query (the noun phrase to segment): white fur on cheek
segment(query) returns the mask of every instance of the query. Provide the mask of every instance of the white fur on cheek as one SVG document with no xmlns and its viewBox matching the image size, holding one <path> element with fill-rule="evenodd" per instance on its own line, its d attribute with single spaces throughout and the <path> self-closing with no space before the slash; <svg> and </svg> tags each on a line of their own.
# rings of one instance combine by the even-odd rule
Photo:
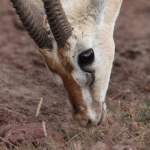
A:
<svg viewBox="0 0 150 150">
<path fill-rule="evenodd" d="M 103 108 L 105 112 L 107 107 L 106 104 L 106 103 L 103 103 Z"/>
<path fill-rule="evenodd" d="M 92 38 L 88 36 L 84 35 L 81 39 L 79 38 L 76 39 L 80 40 L 79 39 L 82 41 L 78 41 L 74 38 L 70 38 L 69 41 L 73 44 L 71 45 L 71 49 L 68 53 L 68 57 L 71 57 L 72 64 L 74 65 L 74 69 L 72 73 L 71 73 L 73 77 L 77 84 L 81 87 L 83 98 L 87 106 L 88 110 L 88 115 L 90 120 L 94 123 L 98 123 L 100 120 L 103 112 L 102 111 L 106 109 L 106 105 L 102 103 L 104 103 L 107 90 L 110 77 L 111 68 L 112 64 L 112 60 L 110 59 L 109 59 L 107 51 L 106 53 L 106 48 L 108 47 L 100 47 L 99 44 L 103 44 L 104 43 L 99 43 L 96 41 L 98 40 L 93 37 Z M 96 85 L 95 87 L 97 87 L 93 93 L 92 92 L 91 88 L 90 88 L 88 83 L 87 85 L 88 80 L 86 76 L 86 72 L 82 70 L 79 66 L 78 61 L 78 55 L 85 50 L 90 49 L 88 48 L 92 48 L 94 50 L 95 58 L 94 62 L 90 65 L 89 66 L 88 65 L 89 69 L 94 70 L 95 80 L 93 84 L 97 84 Z M 93 104 L 94 101 L 99 103 L 99 105 L 95 106 Z M 101 107 L 99 108 L 94 108 L 96 107 Z M 99 112 L 97 111 L 95 110 L 99 110 Z M 113 52 L 112 54 L 109 55 L 113 55 Z"/>
<path fill-rule="evenodd" d="M 84 87 L 86 88 L 82 88 L 82 91 L 83 97 L 87 105 L 88 110 L 88 114 L 91 121 L 97 123 L 99 122 L 101 115 L 101 113 L 97 114 L 94 110 L 94 109 L 91 104 L 92 104 L 92 98 L 90 92 L 89 87 Z"/>
</svg>

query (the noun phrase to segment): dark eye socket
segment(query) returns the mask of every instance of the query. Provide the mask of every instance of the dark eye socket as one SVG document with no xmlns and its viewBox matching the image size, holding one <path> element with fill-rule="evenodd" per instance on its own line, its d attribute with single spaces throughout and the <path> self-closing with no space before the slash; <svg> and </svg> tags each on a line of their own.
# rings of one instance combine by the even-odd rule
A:
<svg viewBox="0 0 150 150">
<path fill-rule="evenodd" d="M 80 54 L 79 53 L 78 59 L 79 65 L 84 66 L 90 64 L 94 61 L 94 52 L 92 48 L 89 49 L 85 51 Z"/>
</svg>

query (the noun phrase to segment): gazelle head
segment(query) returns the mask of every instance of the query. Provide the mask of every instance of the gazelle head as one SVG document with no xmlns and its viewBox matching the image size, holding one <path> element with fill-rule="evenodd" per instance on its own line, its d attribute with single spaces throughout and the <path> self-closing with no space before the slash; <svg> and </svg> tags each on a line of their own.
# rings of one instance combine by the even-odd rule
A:
<svg viewBox="0 0 150 150">
<path fill-rule="evenodd" d="M 105 97 L 107 90 L 111 72 L 114 55 L 114 49 L 115 49 L 113 37 L 114 24 L 118 15 L 122 0 L 60 0 L 38 0 L 33 0 L 37 5 L 41 6 L 41 9 L 45 9 L 46 14 L 44 20 L 44 26 L 41 25 L 33 14 L 25 0 L 11 0 L 23 24 L 26 28 L 29 34 L 33 39 L 37 45 L 42 56 L 48 68 L 54 75 L 57 83 L 64 86 L 68 93 L 70 108 L 73 118 L 80 126 L 85 127 L 93 125 L 97 125 L 101 123 L 104 117 L 106 108 L 105 101 Z"/>
</svg>

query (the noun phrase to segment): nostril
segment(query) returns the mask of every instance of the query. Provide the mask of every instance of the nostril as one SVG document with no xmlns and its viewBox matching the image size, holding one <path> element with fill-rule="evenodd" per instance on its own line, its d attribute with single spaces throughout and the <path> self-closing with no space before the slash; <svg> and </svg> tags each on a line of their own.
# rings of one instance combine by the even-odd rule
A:
<svg viewBox="0 0 150 150">
<path fill-rule="evenodd" d="M 101 123 L 101 121 L 99 121 L 97 125 L 99 126 Z"/>
<path fill-rule="evenodd" d="M 92 125 L 92 124 L 91 120 L 88 120 L 87 127 L 93 126 Z"/>
</svg>

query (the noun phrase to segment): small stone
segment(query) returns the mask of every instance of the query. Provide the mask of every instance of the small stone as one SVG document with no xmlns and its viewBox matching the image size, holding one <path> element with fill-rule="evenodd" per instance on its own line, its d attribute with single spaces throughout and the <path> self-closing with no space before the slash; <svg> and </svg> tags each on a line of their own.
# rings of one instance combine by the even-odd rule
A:
<svg viewBox="0 0 150 150">
<path fill-rule="evenodd" d="M 59 103 L 56 102 L 51 103 L 54 105 L 52 106 L 55 106 Z"/>
</svg>

